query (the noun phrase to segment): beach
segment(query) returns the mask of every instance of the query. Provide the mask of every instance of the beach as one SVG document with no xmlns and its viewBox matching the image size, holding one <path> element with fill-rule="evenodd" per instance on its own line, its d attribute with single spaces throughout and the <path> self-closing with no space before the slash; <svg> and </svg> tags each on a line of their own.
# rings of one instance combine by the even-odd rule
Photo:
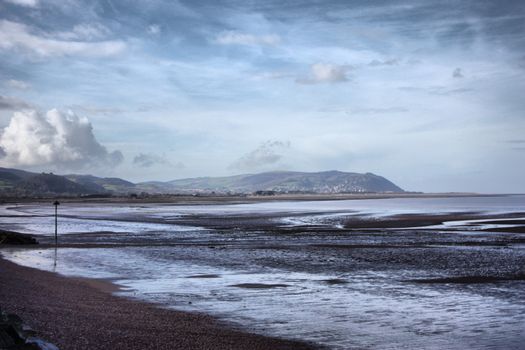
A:
<svg viewBox="0 0 525 350">
<path fill-rule="evenodd" d="M 68 278 L 52 273 L 22 266 L 0 259 L 0 304 L 4 311 L 18 315 L 27 324 L 34 329 L 41 338 L 64 350 L 73 349 L 313 349 L 313 346 L 302 343 L 261 336 L 238 330 L 207 315 L 169 310 L 150 304 L 111 295 L 119 287 L 105 281 L 73 278 Z"/>
<path fill-rule="evenodd" d="M 191 320 L 199 320 L 213 329 L 193 332 L 201 326 L 189 326 L 190 336 L 181 336 L 190 348 L 222 348 L 238 340 L 234 348 L 243 348 L 246 339 L 263 348 L 323 346 L 332 349 L 396 349 L 403 348 L 434 349 L 521 349 L 525 320 L 524 287 L 525 279 L 525 202 L 522 196 L 387 198 L 322 201 L 258 201 L 254 203 L 170 203 L 129 202 L 115 203 L 65 203 L 60 208 L 58 249 L 54 248 L 52 208 L 46 202 L 2 206 L 0 214 L 0 227 L 33 235 L 41 242 L 37 246 L 7 246 L 0 251 L 6 260 L 1 265 L 24 273 L 9 275 L 11 285 L 21 289 L 10 296 L 12 310 L 30 324 L 32 312 L 24 309 L 33 290 L 31 281 L 40 279 L 43 286 L 33 306 L 41 309 L 43 300 L 55 295 L 81 295 L 83 300 L 93 300 L 72 288 L 88 290 L 109 303 L 116 310 L 107 314 L 108 307 L 98 308 L 96 302 L 85 304 L 75 316 L 67 313 L 60 318 L 68 321 L 60 334 L 75 334 L 73 345 L 81 335 L 99 338 L 89 325 L 97 324 L 96 317 L 83 316 L 93 312 L 106 322 L 104 341 L 116 341 L 110 336 L 137 331 L 137 344 L 153 334 L 158 341 L 174 339 L 163 335 L 166 317 L 182 318 L 175 328 L 182 335 Z M 151 328 L 140 328 L 140 316 L 145 312 L 151 316 Z M 50 332 L 42 337 L 60 346 L 61 338 Z M 50 323 L 50 312 L 42 312 L 45 321 L 32 326 L 37 329 Z M 28 272 L 40 276 L 22 281 L 13 278 Z M 67 292 L 55 289 L 56 280 L 69 287 Z M 215 342 L 215 334 L 225 331 L 220 342 Z M 70 329 L 78 317 L 80 330 Z M 136 307 L 147 310 L 127 314 Z M 68 305 L 77 303 L 71 296 Z"/>
</svg>

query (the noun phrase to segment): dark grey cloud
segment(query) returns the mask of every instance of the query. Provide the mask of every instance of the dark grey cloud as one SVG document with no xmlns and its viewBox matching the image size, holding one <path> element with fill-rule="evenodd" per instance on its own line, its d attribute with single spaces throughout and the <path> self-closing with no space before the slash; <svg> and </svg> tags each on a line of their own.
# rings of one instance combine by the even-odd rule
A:
<svg viewBox="0 0 525 350">
<path fill-rule="evenodd" d="M 399 87 L 399 90 L 409 92 L 423 92 L 432 95 L 447 96 L 466 93 L 472 92 L 475 90 L 471 88 L 451 88 L 443 86 L 418 87 L 417 87 L 403 86 L 405 87 Z"/>
<path fill-rule="evenodd" d="M 31 104 L 22 100 L 12 97 L 4 96 L 0 95 L 0 110 L 13 110 L 28 109 L 32 108 Z"/>
<path fill-rule="evenodd" d="M 114 31 L 119 31 L 121 35 L 135 36 L 141 33 L 146 34 L 152 25 L 162 28 L 159 39 L 172 37 L 183 29 L 186 42 L 205 43 L 210 33 L 218 33 L 224 30 L 236 30 L 229 20 L 240 13 L 252 13 L 259 14 L 271 21 L 287 23 L 301 19 L 326 23 L 355 22 L 375 24 L 395 31 L 407 37 L 424 37 L 435 36 L 438 40 L 467 45 L 475 40 L 478 35 L 482 35 L 493 42 L 511 47 L 524 47 L 525 41 L 522 34 L 524 29 L 525 7 L 522 1 L 506 1 L 502 2 L 470 0 L 452 3 L 448 2 L 407 0 L 402 2 L 382 1 L 331 1 L 317 0 L 295 1 L 269 1 L 259 2 L 234 0 L 186 2 L 182 1 L 118 1 L 97 0 L 89 2 L 51 1 L 28 12 L 19 6 L 9 6 L 6 17 L 33 24 L 42 30 L 70 28 L 79 22 L 94 23 L 102 23 Z"/>
<path fill-rule="evenodd" d="M 400 2 L 380 1 L 371 3 L 359 1 L 341 2 L 332 3 L 332 6 L 325 7 L 325 15 L 328 20 L 341 22 L 356 21 L 380 24 L 384 28 L 388 28 L 406 37 L 423 39 L 424 38 L 433 38 L 443 44 L 452 44 L 462 46 L 468 46 L 474 43 L 478 37 L 482 36 L 494 44 L 503 45 L 510 49 L 525 48 L 525 39 L 522 34 L 524 29 L 525 17 L 525 4 L 521 1 L 506 1 L 502 2 L 469 0 L 458 3 L 431 1 L 424 2 L 413 0 Z"/>
<path fill-rule="evenodd" d="M 158 155 L 151 153 L 139 153 L 134 157 L 133 162 L 134 165 L 145 168 L 151 167 L 155 165 L 167 165 L 175 167 L 179 169 L 185 168 L 183 163 L 179 162 L 173 165 L 164 156 Z"/>
<path fill-rule="evenodd" d="M 514 139 L 506 141 L 507 143 L 514 144 L 525 144 L 525 139 Z"/>
<path fill-rule="evenodd" d="M 390 66 L 397 65 L 401 62 L 397 59 L 393 59 L 381 60 L 374 59 L 368 64 L 371 66 Z"/>
<path fill-rule="evenodd" d="M 498 4 L 488 1 L 467 0 L 453 5 L 447 2 L 424 2 L 413 0 L 400 2 L 380 1 L 371 2 L 356 1 L 323 1 L 319 0 L 247 2 L 234 0 L 188 2 L 184 1 L 138 1 L 96 0 L 91 2 L 51 1 L 28 12 L 19 6 L 10 6 L 4 15 L 0 17 L 32 27 L 37 32 L 49 33 L 58 32 L 75 34 L 75 27 L 83 33 L 98 33 L 93 28 L 104 28 L 105 50 L 89 50 L 96 42 L 84 42 L 86 48 L 77 47 L 77 52 L 87 55 L 97 52 L 110 55 L 120 51 L 128 38 L 142 37 L 163 44 L 156 47 L 156 53 L 160 56 L 170 57 L 174 45 L 184 46 L 184 50 L 179 50 L 177 57 L 201 59 L 208 54 L 214 38 L 219 33 L 242 30 L 234 22 L 240 18 L 246 19 L 250 15 L 266 19 L 269 27 L 275 24 L 280 27 L 300 22 L 322 24 L 329 26 L 344 23 L 358 23 L 361 27 L 369 25 L 373 28 L 382 28 L 401 37 L 421 39 L 434 38 L 441 41 L 464 46 L 474 42 L 480 35 L 496 45 L 504 45 L 512 51 L 525 49 L 524 27 L 525 11 L 523 3 L 518 1 L 507 1 Z M 250 35 L 251 39 L 270 34 L 239 32 L 243 35 Z M 62 45 L 55 53 L 71 52 L 71 48 Z M 394 64 L 390 60 L 378 61 L 379 64 Z M 248 37 L 242 37 L 245 42 Z"/>
<path fill-rule="evenodd" d="M 92 105 L 73 105 L 68 107 L 71 109 L 82 113 L 84 113 L 90 115 L 103 115 L 108 116 L 120 114 L 125 113 L 125 110 L 118 108 L 107 107 Z"/>
<path fill-rule="evenodd" d="M 371 115 L 378 114 L 401 113 L 404 113 L 409 111 L 409 109 L 405 107 L 393 106 L 394 107 L 374 108 L 359 108 L 348 110 L 347 113 L 348 114 L 354 115 L 359 114 L 367 114 Z"/>
<path fill-rule="evenodd" d="M 505 142 L 511 145 L 511 149 L 515 151 L 525 151 L 525 139 L 512 139 Z"/>
<path fill-rule="evenodd" d="M 463 78 L 464 76 L 464 75 L 461 68 L 455 68 L 452 74 L 453 79 L 454 78 Z"/>
<path fill-rule="evenodd" d="M 278 163 L 283 157 L 283 153 L 290 148 L 290 141 L 266 141 L 254 150 L 246 154 L 228 166 L 228 169 L 233 170 L 249 171 L 263 168 Z"/>
<path fill-rule="evenodd" d="M 517 66 L 521 68 L 525 69 L 525 56 L 523 56 L 519 58 L 517 62 Z"/>
</svg>

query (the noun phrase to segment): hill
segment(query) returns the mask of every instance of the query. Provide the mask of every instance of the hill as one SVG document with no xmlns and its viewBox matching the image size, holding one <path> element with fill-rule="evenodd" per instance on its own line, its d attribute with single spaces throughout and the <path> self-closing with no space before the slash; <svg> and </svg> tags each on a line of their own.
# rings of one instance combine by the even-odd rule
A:
<svg viewBox="0 0 525 350">
<path fill-rule="evenodd" d="M 66 178 L 85 187 L 85 188 L 90 190 L 90 192 L 95 193 L 127 193 L 135 191 L 135 184 L 131 182 L 118 178 L 102 178 L 90 175 L 65 175 Z"/>
<path fill-rule="evenodd" d="M 286 171 L 239 175 L 223 177 L 206 177 L 182 179 L 165 182 L 145 182 L 136 184 L 119 178 L 103 178 L 90 175 L 57 175 L 50 173 L 34 173 L 16 169 L 0 168 L 0 195 L 12 197 L 34 197 L 60 195 L 65 196 L 104 195 L 126 195 L 143 192 L 154 194 L 172 194 L 181 193 L 185 194 L 202 193 L 240 193 L 247 194 L 260 191 L 267 193 L 368 193 L 403 192 L 403 190 L 385 178 L 371 173 L 353 173 L 336 171 L 316 172 L 296 172 Z"/>
<path fill-rule="evenodd" d="M 35 175 L 34 173 L 16 169 L 4 168 L 0 168 L 0 189 L 10 188 L 16 183 L 26 179 Z"/>
<path fill-rule="evenodd" d="M 75 195 L 84 194 L 88 191 L 81 185 L 69 180 L 62 176 L 51 174 L 42 173 L 27 178 L 19 182 L 16 186 L 17 190 L 22 192 L 28 195 L 35 194 L 39 196 L 51 195 L 57 193 L 69 195 Z"/>
<path fill-rule="evenodd" d="M 402 189 L 383 177 L 370 173 L 352 173 L 336 171 L 316 172 L 301 172 L 281 171 L 279 172 L 271 172 L 223 177 L 206 177 L 175 180 L 163 183 L 155 182 L 137 184 L 138 188 L 144 189 L 148 188 L 156 192 L 217 192 L 252 193 L 258 191 L 270 191 L 292 193 L 352 193 L 375 192 L 404 192 Z"/>
</svg>

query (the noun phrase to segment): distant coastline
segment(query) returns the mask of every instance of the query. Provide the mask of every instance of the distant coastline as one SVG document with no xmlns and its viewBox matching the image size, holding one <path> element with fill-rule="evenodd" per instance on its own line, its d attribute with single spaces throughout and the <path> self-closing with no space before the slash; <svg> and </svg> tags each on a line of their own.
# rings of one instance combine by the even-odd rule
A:
<svg viewBox="0 0 525 350">
<path fill-rule="evenodd" d="M 349 193 L 327 194 L 285 194 L 263 195 L 245 195 L 199 194 L 195 195 L 179 194 L 136 196 L 123 195 L 105 196 L 66 197 L 57 195 L 46 197 L 35 198 L 27 197 L 4 197 L 0 199 L 0 203 L 8 204 L 13 203 L 47 202 L 52 199 L 59 198 L 65 202 L 78 203 L 165 203 L 185 205 L 188 204 L 235 204 L 278 201 L 321 201 L 344 200 L 382 199 L 397 198 L 437 198 L 460 197 L 483 197 L 506 196 L 521 195 L 510 193 L 498 194 L 496 193 L 490 194 L 463 192 L 431 193 L 412 192 L 406 192 L 402 193 Z"/>
</svg>

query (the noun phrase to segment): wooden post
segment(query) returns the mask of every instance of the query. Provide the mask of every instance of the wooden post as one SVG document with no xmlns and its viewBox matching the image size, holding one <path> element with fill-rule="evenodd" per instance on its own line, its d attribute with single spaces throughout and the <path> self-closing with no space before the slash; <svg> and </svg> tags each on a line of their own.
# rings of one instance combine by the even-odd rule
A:
<svg viewBox="0 0 525 350">
<path fill-rule="evenodd" d="M 58 224 L 57 217 L 57 209 L 60 204 L 58 201 L 56 201 L 52 204 L 55 206 L 55 245 L 56 247 L 58 243 L 58 239 L 57 222 Z"/>
</svg>

